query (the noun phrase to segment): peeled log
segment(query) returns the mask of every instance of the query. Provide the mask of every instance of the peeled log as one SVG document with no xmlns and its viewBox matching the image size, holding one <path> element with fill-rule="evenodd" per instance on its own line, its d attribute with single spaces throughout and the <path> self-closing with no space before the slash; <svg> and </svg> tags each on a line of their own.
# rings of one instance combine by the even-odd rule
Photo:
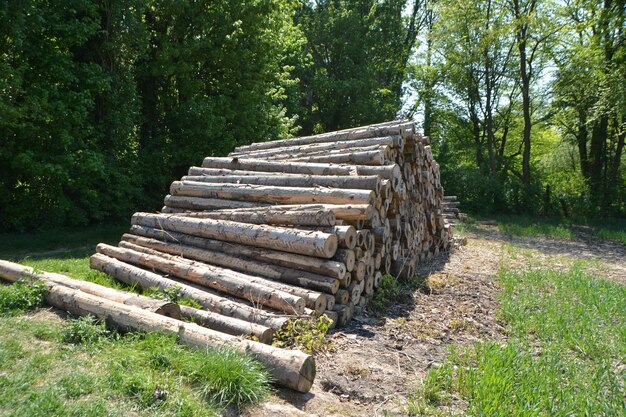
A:
<svg viewBox="0 0 626 417">
<path fill-rule="evenodd" d="M 173 255 L 141 246 L 122 240 L 119 244 L 120 248 L 127 249 L 160 258 L 200 268 L 216 269 L 226 274 L 246 281 L 247 282 L 257 284 L 262 286 L 269 290 L 281 291 L 303 299 L 306 307 L 313 309 L 319 312 L 323 312 L 325 308 L 325 298 L 322 293 L 304 288 L 299 286 L 267 279 L 234 271 L 230 269 L 218 267 L 201 262 L 197 262 L 179 255 Z M 293 315 L 295 312 L 284 311 Z M 248 300 L 254 303 L 255 300 Z"/>
<path fill-rule="evenodd" d="M 22 279 L 29 279 L 62 285 L 72 289 L 81 291 L 123 304 L 132 305 L 154 313 L 178 319 L 182 316 L 179 306 L 174 303 L 166 301 L 154 299 L 130 292 L 124 291 L 102 286 L 94 283 L 70 278 L 64 275 L 53 273 L 36 271 L 29 267 L 7 261 L 0 260 L 0 277 L 11 282 L 16 282 Z"/>
<path fill-rule="evenodd" d="M 361 148 L 365 147 L 378 145 L 389 146 L 393 148 L 403 148 L 404 144 L 404 139 L 398 135 L 393 136 L 387 136 L 345 141 L 320 143 L 314 143 L 307 145 L 302 145 L 279 147 L 263 150 L 251 151 L 243 153 L 234 152 L 228 155 L 232 157 L 263 158 L 288 153 L 299 154 L 299 153 L 331 150 Z"/>
<path fill-rule="evenodd" d="M 290 212 L 295 212 L 322 209 L 333 212 L 337 219 L 349 221 L 370 220 L 374 217 L 376 211 L 373 205 L 367 204 L 333 205 L 331 204 L 303 204 L 299 205 L 288 205 L 272 206 L 272 209 L 278 209 Z M 252 207 L 250 208 L 234 209 L 234 211 L 263 211 L 268 209 L 268 207 Z"/>
<path fill-rule="evenodd" d="M 340 262 L 313 257 L 288 253 L 266 249 L 198 237 L 176 232 L 169 232 L 152 228 L 140 226 L 131 226 L 131 232 L 137 235 L 156 239 L 171 243 L 182 244 L 215 251 L 236 255 L 260 261 L 300 270 L 309 271 L 316 274 L 342 279 L 346 273 L 346 265 Z"/>
<path fill-rule="evenodd" d="M 164 204 L 167 207 L 190 210 L 210 210 L 225 209 L 248 208 L 257 207 L 265 204 L 256 202 L 240 201 L 212 198 L 204 198 L 183 196 L 165 195 Z"/>
<path fill-rule="evenodd" d="M 184 217 L 203 218 L 207 218 L 219 220 L 228 220 L 242 223 L 259 224 L 306 226 L 320 227 L 321 226 L 334 226 L 336 223 L 336 216 L 331 211 L 315 210 L 295 212 L 290 212 L 283 210 L 278 210 L 268 207 L 263 210 L 247 212 L 224 210 L 193 212 L 187 212 L 179 214 Z"/>
<path fill-rule="evenodd" d="M 300 314 L 304 311 L 305 303 L 304 299 L 282 291 L 267 287 L 262 284 L 258 283 L 260 279 L 209 265 L 199 266 L 143 253 L 128 249 L 119 248 L 103 244 L 99 244 L 96 248 L 97 252 L 117 259 L 122 261 L 140 265 L 158 270 L 198 284 L 213 289 L 256 303 L 277 309 L 284 312 Z"/>
<path fill-rule="evenodd" d="M 221 315 L 216 313 L 185 306 L 180 306 L 181 312 L 183 317 L 210 329 L 235 336 L 239 336 L 243 335 L 254 336 L 258 338 L 259 342 L 269 344 L 272 340 L 273 331 L 269 328 L 261 325 Z"/>
<path fill-rule="evenodd" d="M 393 179 L 396 183 L 402 179 L 400 167 L 396 164 L 379 166 L 336 164 L 328 163 L 289 162 L 283 161 L 268 161 L 256 159 L 250 159 L 210 157 L 206 157 L 203 162 L 203 167 L 225 169 L 250 170 L 262 172 L 275 172 L 292 173 L 308 175 L 377 175 L 384 179 Z"/>
<path fill-rule="evenodd" d="M 170 185 L 170 195 L 204 198 L 215 198 L 219 199 L 279 204 L 306 204 L 313 203 L 336 204 L 370 204 L 374 198 L 374 191 L 368 190 L 313 187 L 306 188 L 257 185 L 253 184 L 236 184 L 186 181 L 182 182 L 176 181 Z"/>
<path fill-rule="evenodd" d="M 267 175 L 263 173 L 256 172 L 257 175 L 227 175 L 229 176 L 209 175 L 185 176 L 180 180 L 185 181 L 193 181 L 215 183 L 224 183 L 253 184 L 271 186 L 304 187 L 326 187 L 348 189 L 358 189 L 371 190 L 378 192 L 381 188 L 381 179 L 377 176 L 331 176 L 309 175 L 304 176 L 295 174 L 291 174 L 286 176 L 278 175 Z"/>
<path fill-rule="evenodd" d="M 190 298 L 196 301 L 208 310 L 225 316 L 237 318 L 248 322 L 257 323 L 278 330 L 286 323 L 288 319 L 254 307 L 215 294 L 205 289 L 199 289 L 193 286 L 170 279 L 99 253 L 90 256 L 90 268 L 109 274 L 116 279 L 129 285 L 136 285 L 144 290 L 152 288 L 157 288 L 161 290 L 176 289 L 181 296 Z"/>
<path fill-rule="evenodd" d="M 222 220 L 183 218 L 175 216 L 144 213 L 135 213 L 131 221 L 132 225 L 138 225 L 184 233 L 196 236 L 249 245 L 256 246 L 288 252 L 326 258 L 330 258 L 335 254 L 338 244 L 336 235 L 321 232 L 301 231 L 297 229 L 284 228 L 261 225 L 253 225 Z"/>
<path fill-rule="evenodd" d="M 335 278 L 328 277 L 297 270 L 251 260 L 217 251 L 208 250 L 181 244 L 172 245 L 158 240 L 128 234 L 124 234 L 121 240 L 161 252 L 201 261 L 209 264 L 216 265 L 277 280 L 313 290 L 326 292 L 333 294 L 339 289 L 339 281 Z"/>
<path fill-rule="evenodd" d="M 48 304 L 76 315 L 93 315 L 118 327 L 146 332 L 160 332 L 176 336 L 179 343 L 203 349 L 215 346 L 227 346 L 239 351 L 251 354 L 266 366 L 276 382 L 281 385 L 302 392 L 309 392 L 315 376 L 315 363 L 313 357 L 298 351 L 291 351 L 278 348 L 211 330 L 193 323 L 185 322 L 146 311 L 136 307 L 114 302 L 89 294 L 58 285 L 54 285 L 45 296 Z"/>
<path fill-rule="evenodd" d="M 405 122 L 396 121 L 389 123 L 385 123 L 378 125 L 372 125 L 338 131 L 303 137 L 256 143 L 238 147 L 234 150 L 240 153 L 265 149 L 271 149 L 284 146 L 290 146 L 307 145 L 315 143 L 320 143 L 362 139 L 367 138 L 394 135 L 412 135 L 414 131 L 414 124 L 411 122 Z"/>
</svg>

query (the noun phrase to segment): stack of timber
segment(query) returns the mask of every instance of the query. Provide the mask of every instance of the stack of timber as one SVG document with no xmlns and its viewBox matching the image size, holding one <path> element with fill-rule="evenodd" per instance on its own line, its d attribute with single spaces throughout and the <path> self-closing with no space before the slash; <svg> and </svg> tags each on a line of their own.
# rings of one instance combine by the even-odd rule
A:
<svg viewBox="0 0 626 417">
<path fill-rule="evenodd" d="M 460 204 L 456 196 L 444 196 L 442 204 L 443 210 L 443 215 L 445 220 L 452 225 L 456 224 L 458 222 L 467 220 L 467 214 L 461 212 L 459 208 Z"/>
<path fill-rule="evenodd" d="M 237 335 L 258 337 L 260 331 L 229 323 L 240 321 L 275 331 L 281 328 L 289 318 L 327 315 L 337 327 L 344 325 L 370 302 L 384 274 L 388 273 L 400 279 L 411 278 L 418 262 L 450 247 L 452 227 L 444 221 L 443 196 L 438 166 L 427 143 L 411 122 L 395 121 L 317 135 L 240 146 L 228 157 L 206 157 L 200 167 L 191 167 L 187 175 L 172 183 L 160 213 L 137 213 L 132 217 L 130 233 L 125 234 L 117 247 L 99 244 L 90 266 L 129 284 L 144 288 L 177 288 L 181 295 L 197 300 L 214 318 L 205 322 L 209 328 L 219 321 L 219 331 Z"/>
</svg>

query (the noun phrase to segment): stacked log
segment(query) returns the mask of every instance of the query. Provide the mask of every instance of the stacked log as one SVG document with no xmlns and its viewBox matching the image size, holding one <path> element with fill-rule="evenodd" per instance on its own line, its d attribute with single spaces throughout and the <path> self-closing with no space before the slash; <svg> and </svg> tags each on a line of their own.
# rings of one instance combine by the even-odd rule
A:
<svg viewBox="0 0 626 417">
<path fill-rule="evenodd" d="M 206 157 L 200 167 L 190 167 L 187 175 L 172 183 L 160 213 L 137 213 L 132 217 L 130 233 L 124 235 L 118 247 L 99 245 L 91 261 L 92 267 L 139 287 L 178 288 L 181 293 L 198 301 L 213 317 L 205 320 L 202 313 L 194 315 L 203 323 L 222 326 L 230 320 L 242 320 L 277 330 L 291 317 L 328 315 L 338 327 L 344 325 L 370 302 L 384 273 L 402 279 L 411 278 L 418 262 L 448 248 L 452 237 L 451 226 L 444 221 L 443 190 L 440 183 L 439 166 L 434 160 L 428 141 L 419 134 L 412 122 L 393 121 L 386 123 L 298 138 L 257 143 L 239 147 L 228 157 Z"/>
<path fill-rule="evenodd" d="M 456 196 L 444 196 L 442 203 L 443 210 L 443 214 L 444 218 L 449 224 L 454 225 L 460 221 L 463 221 L 467 220 L 467 215 L 459 210 L 460 202 L 458 201 Z"/>
</svg>

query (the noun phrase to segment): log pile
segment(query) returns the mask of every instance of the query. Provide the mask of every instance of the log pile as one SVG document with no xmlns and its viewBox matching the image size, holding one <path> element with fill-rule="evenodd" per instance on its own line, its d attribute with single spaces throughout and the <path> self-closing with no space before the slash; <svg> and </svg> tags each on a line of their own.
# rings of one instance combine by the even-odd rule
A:
<svg viewBox="0 0 626 417">
<path fill-rule="evenodd" d="M 456 196 L 444 196 L 442 203 L 444 219 L 449 223 L 453 225 L 460 221 L 464 221 L 467 220 L 467 214 L 461 212 L 459 207 L 461 203 L 458 201 Z"/>
<path fill-rule="evenodd" d="M 132 217 L 130 233 L 123 235 L 118 247 L 100 244 L 91 259 L 91 266 L 129 284 L 143 288 L 178 289 L 180 294 L 198 301 L 207 312 L 193 315 L 212 329 L 236 335 L 270 338 L 264 330 L 279 330 L 289 318 L 326 315 L 338 326 L 344 325 L 370 302 L 384 274 L 388 273 L 400 279 L 411 278 L 418 262 L 448 248 L 452 237 L 451 226 L 444 221 L 443 194 L 438 167 L 426 140 L 419 135 L 412 122 L 395 121 L 386 123 L 298 138 L 257 143 L 237 148 L 229 157 L 206 157 L 200 167 L 191 167 L 187 175 L 172 183 L 160 213 L 137 213 Z"/>
</svg>

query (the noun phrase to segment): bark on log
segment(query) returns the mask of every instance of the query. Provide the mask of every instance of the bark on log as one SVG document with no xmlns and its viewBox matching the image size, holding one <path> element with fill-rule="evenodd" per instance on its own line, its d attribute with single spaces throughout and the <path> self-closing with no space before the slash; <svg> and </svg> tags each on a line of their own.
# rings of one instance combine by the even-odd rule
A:
<svg viewBox="0 0 626 417">
<path fill-rule="evenodd" d="M 236 336 L 254 336 L 258 338 L 259 342 L 271 345 L 273 333 L 272 329 L 261 325 L 221 315 L 216 313 L 187 306 L 180 306 L 181 313 L 184 318 L 192 321 L 210 329 L 220 332 Z"/>
<path fill-rule="evenodd" d="M 312 203 L 333 204 L 370 204 L 374 199 L 374 191 L 368 190 L 313 187 L 308 188 L 296 187 L 267 186 L 263 185 L 197 182 L 189 181 L 182 182 L 176 181 L 170 185 L 170 192 L 172 196 L 180 196 L 229 200 L 278 204 L 308 204 Z"/>
<path fill-rule="evenodd" d="M 177 289 L 180 296 L 191 298 L 210 311 L 226 316 L 235 318 L 269 327 L 275 330 L 279 330 L 287 322 L 288 318 L 283 316 L 279 316 L 241 302 L 232 300 L 214 293 L 207 289 L 201 289 L 154 273 L 101 254 L 97 253 L 90 257 L 90 268 L 109 274 L 116 279 L 129 285 L 135 285 L 144 290 L 155 288 L 162 290 Z"/>
<path fill-rule="evenodd" d="M 224 252 L 232 255 L 236 255 L 268 263 L 305 271 L 309 271 L 316 274 L 342 279 L 345 275 L 347 270 L 345 264 L 336 261 L 266 249 L 198 237 L 176 232 L 171 232 L 140 226 L 132 226 L 130 231 L 134 234 L 149 238 L 158 239 L 170 243 L 187 245 L 214 251 Z"/>
<path fill-rule="evenodd" d="M 128 249 L 118 248 L 100 243 L 96 248 L 97 252 L 123 261 L 155 269 L 221 292 L 263 305 L 291 314 L 301 314 L 305 307 L 305 300 L 286 292 L 267 287 L 260 279 L 209 265 L 200 266 L 146 254 Z"/>
<path fill-rule="evenodd" d="M 267 205 L 266 203 L 257 202 L 239 201 L 211 198 L 203 198 L 182 196 L 165 195 L 164 204 L 167 207 L 188 210 L 214 210 L 225 209 L 248 208 L 252 208 Z"/>
<path fill-rule="evenodd" d="M 75 279 L 60 274 L 40 271 L 36 271 L 32 268 L 4 260 L 0 260 L 0 278 L 12 282 L 16 282 L 22 279 L 32 280 L 61 285 L 75 290 L 79 290 L 102 298 L 120 303 L 138 307 L 154 313 L 178 319 L 182 316 L 179 306 L 174 303 L 166 301 L 154 299 L 130 292 L 115 289 L 89 282 Z"/>
<path fill-rule="evenodd" d="M 216 183 L 252 184 L 270 186 L 297 187 L 326 187 L 348 189 L 356 189 L 371 190 L 378 193 L 382 187 L 380 178 L 377 176 L 332 176 L 310 175 L 305 176 L 299 175 L 268 175 L 257 172 L 254 173 L 258 175 L 230 175 L 226 176 L 212 175 L 182 176 L 181 181 L 190 181 Z"/>
<path fill-rule="evenodd" d="M 301 231 L 297 229 L 284 228 L 261 225 L 255 225 L 226 221 L 221 221 L 210 219 L 196 219 L 173 216 L 144 213 L 136 213 L 131 220 L 132 225 L 138 225 L 184 233 L 196 236 L 243 244 L 256 246 L 288 252 L 326 258 L 330 258 L 335 254 L 337 247 L 337 235 L 319 232 Z"/>
<path fill-rule="evenodd" d="M 181 244 L 174 245 L 154 239 L 137 236 L 129 234 L 123 234 L 122 240 L 157 251 L 200 261 L 206 263 L 265 277 L 310 289 L 334 294 L 339 289 L 339 281 L 335 278 L 320 275 L 247 259 L 243 259 L 239 256 L 234 256 L 218 251 L 209 250 Z"/>
<path fill-rule="evenodd" d="M 285 210 L 289 212 L 293 212 L 315 210 L 321 209 L 333 212 L 338 220 L 353 221 L 364 220 L 364 221 L 372 219 L 376 215 L 376 211 L 373 205 L 361 204 L 340 205 L 324 204 L 304 204 L 300 205 L 288 205 L 272 206 L 272 209 L 281 210 Z M 252 208 L 237 209 L 233 209 L 239 211 L 258 211 L 262 212 L 268 209 L 268 207 L 250 207 Z"/>
<path fill-rule="evenodd" d="M 277 383 L 300 392 L 309 392 L 315 376 L 315 363 L 313 357 L 298 351 L 285 350 L 261 343 L 243 339 L 208 329 L 193 323 L 188 323 L 146 311 L 136 307 L 110 301 L 81 291 L 74 290 L 56 284 L 46 295 L 46 301 L 51 305 L 76 315 L 93 315 L 114 325 L 124 328 L 147 332 L 162 332 L 176 336 L 179 343 L 203 349 L 215 346 L 227 346 L 251 354 L 264 364 Z"/>
</svg>

